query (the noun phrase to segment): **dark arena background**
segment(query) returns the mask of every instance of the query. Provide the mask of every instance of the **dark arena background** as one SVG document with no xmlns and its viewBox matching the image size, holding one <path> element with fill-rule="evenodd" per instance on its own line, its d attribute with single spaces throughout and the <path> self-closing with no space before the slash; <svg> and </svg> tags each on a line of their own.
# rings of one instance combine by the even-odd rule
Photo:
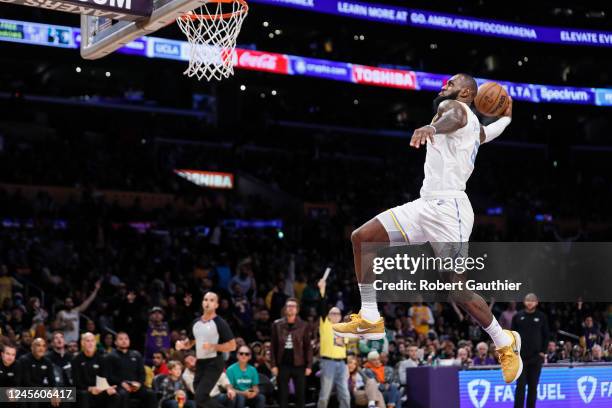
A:
<svg viewBox="0 0 612 408">
<path fill-rule="evenodd" d="M 184 75 L 189 55 L 184 35 L 174 23 L 97 60 L 79 56 L 79 5 L 94 13 L 103 2 L 1 2 L 0 13 L 0 340 L 2 344 L 1 387 L 59 387 L 76 392 L 76 403 L 56 399 L 25 403 L 15 398 L 5 406 L 151 407 L 346 407 L 339 397 L 348 384 L 351 406 L 404 407 L 514 407 L 516 383 L 504 384 L 494 345 L 487 333 L 467 314 L 449 302 L 378 303 L 386 335 L 380 340 L 334 338 L 329 323 L 331 306 L 344 317 L 358 312 L 361 300 L 354 269 L 350 233 L 377 214 L 420 197 L 425 153 L 408 145 L 414 130 L 432 122 L 435 98 L 450 76 L 462 72 L 503 85 L 513 101 L 512 123 L 497 140 L 480 148 L 467 189 L 475 215 L 471 242 L 612 242 L 612 132 L 612 8 L 609 2 L 548 1 L 420 1 L 252 0 L 236 44 L 233 76 L 208 82 Z M 612 407 L 612 303 L 575 298 L 562 302 L 540 302 L 537 309 L 544 317 L 539 354 L 543 365 L 537 389 L 537 407 Z M 219 350 L 225 370 L 206 402 L 196 402 L 201 350 L 182 350 L 176 343 L 194 335 L 206 292 L 218 294 L 216 314 L 226 321 L 236 341 L 230 351 Z M 522 298 L 510 303 L 489 300 L 490 309 L 503 328 L 509 329 L 525 307 Z M 287 324 L 288 303 L 298 303 L 298 323 Z M 563 280 L 550 276 L 548 290 L 565 285 Z M 219 338 L 211 337 L 221 347 L 224 326 L 216 322 Z M 286 367 L 300 371 L 289 380 Z M 375 400 L 365 390 L 373 383 Z M 322 345 L 325 335 L 336 345 Z M 483 125 L 494 120 L 480 115 Z"/>
</svg>

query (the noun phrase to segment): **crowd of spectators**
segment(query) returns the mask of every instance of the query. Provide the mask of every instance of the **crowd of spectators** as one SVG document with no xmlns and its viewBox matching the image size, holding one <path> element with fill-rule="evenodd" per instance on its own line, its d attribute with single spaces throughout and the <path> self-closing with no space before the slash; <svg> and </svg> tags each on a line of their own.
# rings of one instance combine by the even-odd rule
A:
<svg viewBox="0 0 612 408">
<path fill-rule="evenodd" d="M 270 404 L 301 393 L 300 375 L 277 371 L 273 343 L 273 322 L 286 315 L 287 301 L 294 301 L 311 336 L 312 372 L 304 375 L 306 401 L 315 401 L 323 371 L 319 330 L 332 306 L 344 317 L 359 304 L 349 242 L 350 230 L 379 211 L 416 197 L 422 175 L 422 159 L 408 151 L 402 139 L 392 139 L 373 145 L 364 139 L 303 134 L 291 139 L 281 128 L 270 129 L 270 136 L 256 142 L 247 137 L 224 143 L 224 135 L 212 134 L 207 143 L 160 140 L 166 129 L 156 121 L 143 125 L 150 133 L 123 128 L 111 137 L 108 133 L 70 131 L 55 118 L 55 127 L 23 128 L 23 139 L 10 132 L 0 143 L 0 182 L 28 185 L 74 187 L 74 198 L 59 204 L 42 186 L 35 197 L 26 196 L 19 188 L 0 187 L 0 328 L 3 366 L 28 359 L 42 367 L 41 359 L 50 359 L 54 372 L 32 378 L 15 371 L 18 382 L 39 381 L 74 384 L 81 392 L 93 394 L 93 405 L 112 406 L 136 398 L 145 406 L 192 405 L 195 355 L 174 350 L 175 341 L 184 337 L 190 324 L 200 313 L 203 294 L 211 289 L 220 295 L 218 314 L 228 321 L 237 338 L 238 349 L 229 355 L 227 373 L 220 380 L 214 396 L 221 404 Z M 576 154 L 565 168 L 555 169 L 539 149 L 517 150 L 524 162 L 506 153 L 515 147 L 492 147 L 479 154 L 478 168 L 470 182 L 475 212 L 481 216 L 499 208 L 506 220 L 504 229 L 478 224 L 473 237 L 478 240 L 589 240 L 609 236 L 609 211 L 604 204 L 612 192 L 597 170 L 599 157 Z M 497 364 L 493 345 L 479 325 L 448 303 L 408 304 L 380 304 L 387 326 L 386 337 L 379 341 L 351 341 L 346 344 L 349 394 L 357 404 L 401 404 L 410 367 L 455 365 L 464 368 Z M 550 325 L 550 341 L 545 359 L 548 364 L 609 361 L 612 357 L 612 307 L 606 303 L 541 303 Z M 261 183 L 296 198 L 301 208 L 274 208 L 266 201 L 234 192 L 204 191 L 175 176 L 174 168 L 221 170 L 254 176 Z M 106 201 L 99 189 L 170 193 L 178 200 L 197 201 L 202 204 L 194 213 L 172 204 L 148 211 L 137 200 L 129 207 Z M 283 218 L 283 230 L 244 228 L 223 224 L 224 219 Z M 508 328 L 521 305 L 493 302 L 490 306 L 503 327 Z M 547 213 L 576 220 L 572 237 L 566 238 L 544 217 Z M 323 304 L 319 281 L 326 266 L 333 267 Z M 305 212 L 303 203 L 323 203 L 330 211 Z M 107 374 L 108 389 L 95 382 L 97 374 Z M 598 199 L 583 200 L 595 190 Z M 293 381 L 278 381 L 280 375 L 291 377 Z"/>
<path fill-rule="evenodd" d="M 74 376 L 91 377 L 91 372 L 78 374 L 73 359 L 99 358 L 121 367 L 121 352 L 130 352 L 138 361 L 134 367 L 115 369 L 107 382 L 118 390 L 116 399 L 132 397 L 151 407 L 157 397 L 166 408 L 183 392 L 186 403 L 191 399 L 194 355 L 173 351 L 174 342 L 185 335 L 190 322 L 201 313 L 201 296 L 210 289 L 220 294 L 218 314 L 228 321 L 237 337 L 238 350 L 229 356 L 228 367 L 247 358 L 256 371 L 252 376 L 270 404 L 279 398 L 274 388 L 275 368 L 272 352 L 272 322 L 282 316 L 288 299 L 296 298 L 302 319 L 316 335 L 321 311 L 333 306 L 346 316 L 358 302 L 348 248 L 336 247 L 337 251 L 325 251 L 323 243 L 300 246 L 290 235 L 281 240 L 275 231 L 219 229 L 217 234 L 202 234 L 185 226 L 185 219 L 168 217 L 155 229 L 140 231 L 123 222 L 112 222 L 110 205 L 86 196 L 66 206 L 54 205 L 49 197 L 42 195 L 28 205 L 33 222 L 28 225 L 3 224 L 0 230 L 0 300 L 2 307 L 0 326 L 3 344 L 14 345 L 2 353 L 5 366 L 13 359 L 49 358 L 61 373 L 54 376 L 84 389 Z M 382 384 L 385 401 L 400 401 L 407 367 L 453 365 L 464 367 L 496 364 L 493 346 L 477 324 L 446 303 L 414 304 L 382 304 L 387 324 L 387 337 L 380 341 L 360 341 L 347 343 L 352 395 L 368 384 L 359 378 L 358 371 Z M 612 309 L 608 304 L 574 303 L 548 303 L 540 306 L 550 320 L 551 337 L 546 358 L 547 363 L 609 361 L 612 357 L 610 333 Z M 306 400 L 316 400 L 319 344 L 315 334 L 311 343 L 314 356 L 313 373 L 306 378 Z M 517 310 L 516 304 L 491 304 L 502 325 L 508 326 Z M 323 310 L 319 308 L 321 297 L 317 283 L 329 263 L 334 263 Z M 3 194 L 5 209 L 17 208 L 26 201 L 17 194 Z M 44 218 L 63 213 L 65 224 L 53 227 Z M 559 334 L 560 329 L 578 336 L 579 340 Z M 227 387 L 221 387 L 222 398 L 228 398 Z M 249 391 L 247 401 L 256 397 Z M 294 384 L 288 393 L 297 392 Z"/>
</svg>

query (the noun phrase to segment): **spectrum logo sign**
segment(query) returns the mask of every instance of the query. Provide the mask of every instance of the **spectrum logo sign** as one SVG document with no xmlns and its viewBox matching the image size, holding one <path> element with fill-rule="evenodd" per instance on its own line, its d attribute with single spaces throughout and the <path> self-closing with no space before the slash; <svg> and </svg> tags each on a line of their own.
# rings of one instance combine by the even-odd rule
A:
<svg viewBox="0 0 612 408">
<path fill-rule="evenodd" d="M 234 175 L 231 173 L 214 172 L 182 169 L 175 169 L 174 172 L 179 176 L 199 186 L 217 189 L 232 189 L 234 186 Z"/>
<path fill-rule="evenodd" d="M 612 406 L 612 366 L 603 367 L 544 368 L 541 375 L 537 391 L 538 397 L 537 407 L 579 407 L 600 408 Z M 460 408 L 484 408 L 488 407 L 511 408 L 514 404 L 514 395 L 516 384 L 508 385 L 504 383 L 499 370 L 481 371 L 459 371 L 460 403 Z"/>
</svg>

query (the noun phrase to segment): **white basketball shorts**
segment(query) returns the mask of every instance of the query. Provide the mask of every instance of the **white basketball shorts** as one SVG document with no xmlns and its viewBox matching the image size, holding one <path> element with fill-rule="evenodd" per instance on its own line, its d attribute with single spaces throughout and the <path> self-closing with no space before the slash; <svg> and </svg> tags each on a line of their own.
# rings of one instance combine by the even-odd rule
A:
<svg viewBox="0 0 612 408">
<path fill-rule="evenodd" d="M 376 216 L 386 230 L 391 243 L 421 244 L 426 242 L 435 243 L 457 243 L 468 242 L 472 231 L 474 220 L 474 213 L 468 197 L 458 198 L 431 198 L 427 197 L 415 200 L 388 210 Z"/>
</svg>

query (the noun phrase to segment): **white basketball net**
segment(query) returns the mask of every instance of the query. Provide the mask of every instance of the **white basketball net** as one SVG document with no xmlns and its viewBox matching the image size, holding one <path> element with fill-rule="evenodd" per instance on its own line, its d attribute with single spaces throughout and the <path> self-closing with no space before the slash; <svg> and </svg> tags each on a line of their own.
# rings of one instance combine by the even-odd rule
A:
<svg viewBox="0 0 612 408">
<path fill-rule="evenodd" d="M 177 23 L 187 38 L 190 45 L 190 56 L 188 68 L 184 73 L 190 77 L 196 76 L 200 80 L 205 77 L 209 81 L 213 78 L 220 80 L 234 74 L 232 57 L 236 44 L 237 37 L 248 11 L 248 7 L 245 0 L 209 0 L 207 3 L 177 19 Z"/>
</svg>

